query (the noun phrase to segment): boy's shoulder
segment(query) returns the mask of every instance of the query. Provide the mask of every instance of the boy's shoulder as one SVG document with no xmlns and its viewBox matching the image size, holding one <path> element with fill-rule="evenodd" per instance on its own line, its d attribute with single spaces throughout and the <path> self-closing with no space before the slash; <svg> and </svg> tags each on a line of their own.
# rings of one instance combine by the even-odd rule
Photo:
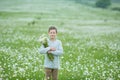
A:
<svg viewBox="0 0 120 80">
<path fill-rule="evenodd" d="M 56 42 L 61 43 L 61 40 L 57 39 L 56 38 Z"/>
</svg>

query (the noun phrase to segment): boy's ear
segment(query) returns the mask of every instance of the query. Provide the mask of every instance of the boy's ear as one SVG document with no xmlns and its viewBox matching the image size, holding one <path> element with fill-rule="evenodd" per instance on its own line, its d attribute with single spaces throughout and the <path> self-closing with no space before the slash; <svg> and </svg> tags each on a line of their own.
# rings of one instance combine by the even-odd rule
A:
<svg viewBox="0 0 120 80">
<path fill-rule="evenodd" d="M 48 32 L 48 36 L 50 33 L 51 32 Z"/>
</svg>

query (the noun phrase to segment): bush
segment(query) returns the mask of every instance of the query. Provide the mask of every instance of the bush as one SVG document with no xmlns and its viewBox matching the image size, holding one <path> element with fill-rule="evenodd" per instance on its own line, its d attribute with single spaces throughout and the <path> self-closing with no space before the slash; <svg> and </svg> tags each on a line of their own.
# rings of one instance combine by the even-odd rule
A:
<svg viewBox="0 0 120 80">
<path fill-rule="evenodd" d="M 106 8 L 111 5 L 111 0 L 98 0 L 96 3 L 96 7 L 105 8 Z"/>
<path fill-rule="evenodd" d="M 120 7 L 113 7 L 112 10 L 116 11 L 120 11 Z"/>
</svg>

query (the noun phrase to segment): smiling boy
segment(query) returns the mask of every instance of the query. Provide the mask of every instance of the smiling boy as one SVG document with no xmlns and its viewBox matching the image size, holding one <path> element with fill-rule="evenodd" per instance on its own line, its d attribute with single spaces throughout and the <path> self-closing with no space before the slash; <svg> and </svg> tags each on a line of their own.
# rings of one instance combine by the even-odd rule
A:
<svg viewBox="0 0 120 80">
<path fill-rule="evenodd" d="M 48 44 L 50 46 L 45 48 L 43 45 L 40 47 L 40 52 L 41 54 L 45 54 L 45 58 L 44 62 L 45 72 L 46 80 L 50 80 L 52 77 L 52 80 L 58 80 L 58 70 L 60 67 L 60 58 L 59 58 L 61 54 L 62 56 L 63 50 L 63 49 L 61 41 L 56 38 L 57 34 L 57 28 L 53 26 L 51 26 L 50 28 L 49 26 L 48 33 L 49 37 Z M 54 58 L 54 60 L 53 61 L 49 60 L 48 56 L 46 55 L 48 54 L 53 54 Z"/>
</svg>

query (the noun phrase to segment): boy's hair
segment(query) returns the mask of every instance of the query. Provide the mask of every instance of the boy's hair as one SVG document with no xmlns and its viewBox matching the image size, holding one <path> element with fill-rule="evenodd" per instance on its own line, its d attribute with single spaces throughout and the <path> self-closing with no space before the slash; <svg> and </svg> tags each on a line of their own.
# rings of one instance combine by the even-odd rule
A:
<svg viewBox="0 0 120 80">
<path fill-rule="evenodd" d="M 54 26 L 50 26 L 48 30 L 49 33 L 51 29 L 52 30 L 56 30 L 56 34 L 57 32 L 57 28 Z"/>
</svg>

